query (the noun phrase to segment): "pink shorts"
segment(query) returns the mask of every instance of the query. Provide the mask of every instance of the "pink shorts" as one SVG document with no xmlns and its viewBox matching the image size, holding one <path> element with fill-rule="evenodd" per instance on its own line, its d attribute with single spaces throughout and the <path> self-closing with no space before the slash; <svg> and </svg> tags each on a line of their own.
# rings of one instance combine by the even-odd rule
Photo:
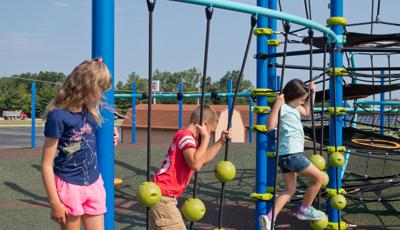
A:
<svg viewBox="0 0 400 230">
<path fill-rule="evenodd" d="M 88 215 L 100 215 L 106 213 L 106 195 L 104 185 L 104 183 L 100 175 L 96 182 L 92 184 L 87 186 L 83 185 L 76 185 L 68 183 L 64 181 L 55 175 L 55 179 L 58 196 L 67 209 L 69 215 L 75 216 Z"/>
</svg>

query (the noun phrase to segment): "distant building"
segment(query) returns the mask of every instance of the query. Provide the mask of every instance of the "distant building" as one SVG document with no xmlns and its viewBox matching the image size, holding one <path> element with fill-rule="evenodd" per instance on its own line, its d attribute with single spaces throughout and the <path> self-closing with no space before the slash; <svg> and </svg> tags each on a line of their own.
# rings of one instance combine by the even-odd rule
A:
<svg viewBox="0 0 400 230">
<path fill-rule="evenodd" d="M 152 129 L 158 130 L 162 130 L 174 132 L 178 129 L 178 104 L 152 104 Z M 136 129 L 147 129 L 147 104 L 140 104 L 136 106 Z M 122 142 L 127 143 L 131 141 L 132 123 L 131 116 L 132 112 L 130 108 L 125 115 L 125 117 L 121 127 L 122 131 Z M 249 125 L 249 105 L 236 105 L 235 110 L 239 112 L 246 132 L 246 136 L 248 135 Z M 185 127 L 189 124 L 190 115 L 197 105 L 183 105 L 183 127 Z M 211 105 L 212 108 L 219 114 L 227 109 L 227 105 Z M 255 120 L 256 115 L 253 112 L 253 125 Z"/>
</svg>

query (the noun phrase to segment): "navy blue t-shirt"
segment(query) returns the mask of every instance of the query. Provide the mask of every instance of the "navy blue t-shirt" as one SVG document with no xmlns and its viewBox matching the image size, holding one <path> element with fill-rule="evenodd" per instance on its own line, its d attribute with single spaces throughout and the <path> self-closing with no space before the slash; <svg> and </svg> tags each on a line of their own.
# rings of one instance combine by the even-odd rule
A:
<svg viewBox="0 0 400 230">
<path fill-rule="evenodd" d="M 91 115 L 85 107 L 81 112 L 72 112 L 67 110 L 55 109 L 49 112 L 47 118 L 44 131 L 44 135 L 47 137 L 59 139 L 57 150 L 58 154 L 54 160 L 54 174 L 68 183 L 79 185 L 89 185 L 95 182 L 98 178 L 100 174 L 98 169 L 96 147 L 96 138 L 95 133 L 98 126 L 92 115 Z"/>
</svg>

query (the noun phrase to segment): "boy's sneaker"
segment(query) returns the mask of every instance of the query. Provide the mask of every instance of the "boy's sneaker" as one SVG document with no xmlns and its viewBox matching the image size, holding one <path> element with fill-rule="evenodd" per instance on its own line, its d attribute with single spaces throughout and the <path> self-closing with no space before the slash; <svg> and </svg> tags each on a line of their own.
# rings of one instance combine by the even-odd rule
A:
<svg viewBox="0 0 400 230">
<path fill-rule="evenodd" d="M 264 230 L 271 230 L 271 222 L 268 217 L 267 215 L 261 215 L 259 218 L 259 222 L 261 226 L 261 229 Z"/>
<path fill-rule="evenodd" d="M 303 213 L 302 213 L 298 211 L 297 214 L 297 218 L 301 220 L 319 220 L 325 217 L 325 213 L 321 211 L 316 209 L 311 206 Z"/>
</svg>

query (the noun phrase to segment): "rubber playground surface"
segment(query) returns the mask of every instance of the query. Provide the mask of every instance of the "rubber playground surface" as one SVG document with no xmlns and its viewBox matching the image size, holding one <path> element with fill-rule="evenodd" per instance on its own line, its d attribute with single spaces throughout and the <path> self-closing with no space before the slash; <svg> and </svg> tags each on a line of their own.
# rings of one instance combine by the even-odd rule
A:
<svg viewBox="0 0 400 230">
<path fill-rule="evenodd" d="M 0 216 L 1 229 L 13 230 L 36 229 L 58 229 L 58 225 L 49 219 L 49 207 L 46 194 L 41 182 L 40 169 L 41 146 L 33 150 L 29 148 L 4 149 L 0 151 Z M 139 131 L 138 144 L 121 144 L 116 148 L 115 159 L 115 176 L 124 179 L 124 185 L 115 191 L 115 229 L 145 229 L 145 209 L 136 203 L 136 191 L 139 184 L 145 180 L 146 171 L 146 158 L 145 131 Z M 255 191 L 255 144 L 234 144 L 230 149 L 230 158 L 237 168 L 236 180 L 226 185 L 225 200 L 223 215 L 223 228 L 228 229 L 255 229 L 254 211 L 255 205 L 249 198 L 249 194 Z M 400 229 L 400 205 L 399 201 L 376 203 L 366 203 L 348 200 L 348 204 L 345 210 L 345 219 L 349 222 L 357 224 L 392 225 L 391 229 Z M 202 169 L 199 175 L 198 194 L 205 204 L 207 209 L 205 218 L 195 225 L 195 229 L 213 229 L 218 223 L 218 202 L 220 191 L 220 184 L 214 177 L 213 168 L 216 162 L 224 157 L 222 150 L 217 159 Z M 292 202 L 287 205 L 285 211 L 278 216 L 276 229 L 310 229 L 309 224 L 296 218 L 293 214 L 300 202 Z M 172 137 L 160 131 L 153 131 L 152 166 L 153 173 L 159 167 L 166 153 L 167 148 Z M 350 161 L 349 171 L 364 171 L 364 160 L 355 156 Z M 400 162 L 387 162 L 386 171 L 388 175 L 398 172 Z M 376 164 L 370 163 L 369 170 L 374 173 L 382 170 L 382 162 L 376 160 Z M 190 186 L 180 201 L 182 205 L 184 199 L 191 196 L 193 186 Z M 362 227 L 356 229 L 386 229 L 383 227 Z M 305 180 L 299 179 L 299 185 L 305 184 Z M 283 181 L 278 177 L 279 185 Z M 10 134 L 16 130 L 9 129 Z M 399 227 L 392 227 L 397 224 Z"/>
</svg>

